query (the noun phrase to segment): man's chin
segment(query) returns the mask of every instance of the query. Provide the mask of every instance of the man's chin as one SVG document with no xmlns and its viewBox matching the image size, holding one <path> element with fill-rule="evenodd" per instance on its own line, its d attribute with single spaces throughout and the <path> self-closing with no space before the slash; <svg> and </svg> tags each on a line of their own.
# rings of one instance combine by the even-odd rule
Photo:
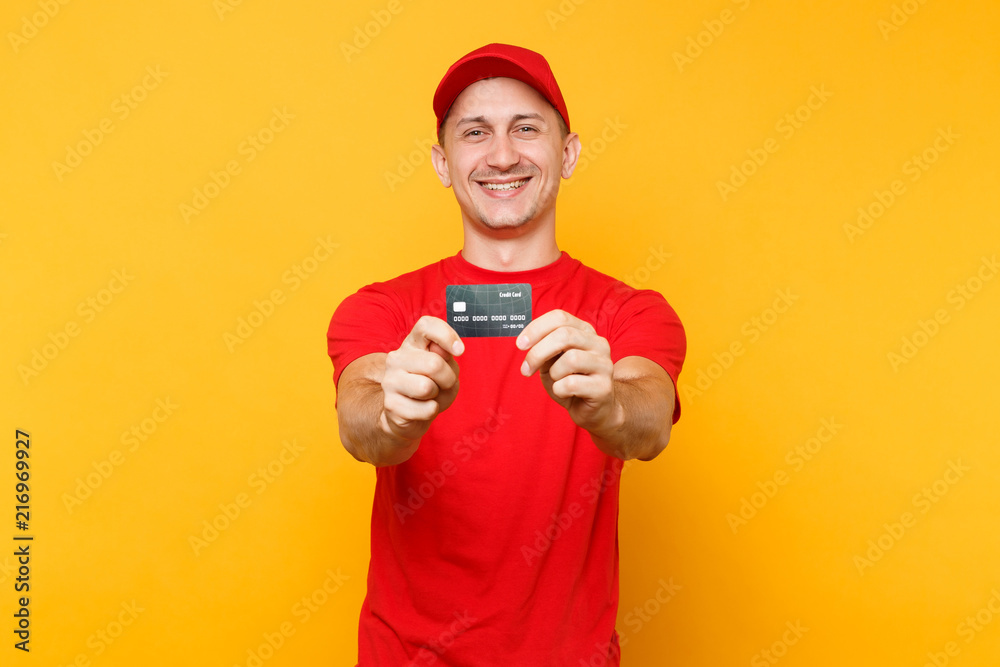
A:
<svg viewBox="0 0 1000 667">
<path fill-rule="evenodd" d="M 526 216 L 514 218 L 500 217 L 492 217 L 480 216 L 480 222 L 486 227 L 492 229 L 508 229 L 520 227 L 530 222 L 531 218 Z"/>
<path fill-rule="evenodd" d="M 489 217 L 480 215 L 479 220 L 482 226 L 495 231 L 513 230 L 527 226 L 533 220 L 533 216 L 523 216 L 514 218 L 500 217 Z"/>
<path fill-rule="evenodd" d="M 515 229 L 523 226 L 529 223 L 535 216 L 536 211 L 532 210 L 525 212 L 503 211 L 490 212 L 479 206 L 475 207 L 475 216 L 473 219 L 478 221 L 482 226 L 492 230 Z"/>
</svg>

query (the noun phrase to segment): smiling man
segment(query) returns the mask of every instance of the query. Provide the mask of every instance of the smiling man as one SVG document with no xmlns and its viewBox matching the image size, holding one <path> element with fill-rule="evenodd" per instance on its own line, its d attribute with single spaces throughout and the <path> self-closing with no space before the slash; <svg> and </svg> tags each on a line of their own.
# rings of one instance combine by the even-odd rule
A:
<svg viewBox="0 0 1000 667">
<path fill-rule="evenodd" d="M 620 658 L 615 622 L 618 603 L 618 484 L 624 460 L 652 460 L 665 448 L 680 411 L 675 388 L 686 350 L 683 326 L 662 295 L 652 290 L 639 290 L 586 266 L 558 248 L 555 235 L 556 200 L 561 179 L 571 177 L 582 147 L 553 74 L 542 55 L 519 47 L 493 43 L 466 55 L 448 69 L 433 98 L 440 143 L 432 148 L 432 165 L 444 186 L 453 189 L 461 214 L 465 242 L 457 254 L 387 281 L 367 285 L 340 303 L 328 328 L 328 352 L 333 362 L 341 443 L 357 460 L 375 465 L 376 487 L 371 520 L 371 559 L 359 630 L 359 666 L 441 665 L 618 666 Z M 454 294 L 483 295 L 482 327 L 469 325 L 469 304 Z"/>
</svg>

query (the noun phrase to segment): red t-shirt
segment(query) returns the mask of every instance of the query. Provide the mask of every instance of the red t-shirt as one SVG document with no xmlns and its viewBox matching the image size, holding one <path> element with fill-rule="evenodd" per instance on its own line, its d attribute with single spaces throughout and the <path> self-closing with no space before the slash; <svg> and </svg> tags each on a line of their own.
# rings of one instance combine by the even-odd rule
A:
<svg viewBox="0 0 1000 667">
<path fill-rule="evenodd" d="M 538 667 L 619 665 L 619 652 L 615 624 L 618 601 L 618 491 L 622 460 L 604 455 L 584 430 L 546 392 L 537 373 L 526 379 L 519 370 L 527 352 L 516 349 L 514 337 L 464 338 L 465 350 L 459 358 L 459 391 L 453 404 L 435 419 L 412 457 L 401 465 L 378 467 L 371 523 L 371 557 L 359 631 L 359 667 L 399 667 L 405 665 Z M 557 261 L 535 270 L 504 272 L 488 270 L 470 264 L 460 253 L 389 281 L 370 284 L 344 300 L 334 314 L 328 332 L 328 352 L 333 362 L 335 384 L 346 365 L 366 354 L 397 349 L 422 314 L 446 319 L 445 289 L 448 284 L 531 283 L 533 318 L 557 308 L 591 323 L 610 344 L 612 361 L 637 354 L 659 363 L 676 383 L 687 348 L 683 328 L 675 312 L 657 291 L 636 289 L 587 267 L 563 251 Z"/>
</svg>

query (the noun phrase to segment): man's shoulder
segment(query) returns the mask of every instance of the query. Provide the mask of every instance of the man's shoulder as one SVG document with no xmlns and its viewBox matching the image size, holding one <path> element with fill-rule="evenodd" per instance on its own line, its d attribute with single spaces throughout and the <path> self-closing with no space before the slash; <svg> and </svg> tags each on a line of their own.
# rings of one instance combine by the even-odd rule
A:
<svg viewBox="0 0 1000 667">
<path fill-rule="evenodd" d="M 413 324 L 428 308 L 428 295 L 444 291 L 438 289 L 442 274 L 441 263 L 446 260 L 440 260 L 387 279 L 368 283 L 345 296 L 336 307 L 329 326 L 328 337 L 332 339 L 354 336 L 356 332 L 363 332 L 366 337 L 377 334 L 387 336 L 391 344 L 387 349 L 395 349 L 401 337 L 412 328 Z M 439 307 L 444 308 L 443 296 Z"/>
<path fill-rule="evenodd" d="M 637 297 L 642 298 L 657 297 L 664 298 L 661 293 L 651 288 L 641 286 L 635 286 L 631 283 L 638 282 L 638 276 L 630 274 L 620 278 L 588 265 L 581 261 L 579 269 L 582 277 L 590 290 L 597 290 L 606 299 L 612 299 L 620 302 Z"/>
<path fill-rule="evenodd" d="M 579 262 L 579 270 L 583 272 L 585 277 L 590 280 L 604 284 L 609 284 L 611 285 L 620 284 L 630 289 L 632 289 L 620 279 L 615 277 L 580 260 L 576 260 Z"/>
</svg>

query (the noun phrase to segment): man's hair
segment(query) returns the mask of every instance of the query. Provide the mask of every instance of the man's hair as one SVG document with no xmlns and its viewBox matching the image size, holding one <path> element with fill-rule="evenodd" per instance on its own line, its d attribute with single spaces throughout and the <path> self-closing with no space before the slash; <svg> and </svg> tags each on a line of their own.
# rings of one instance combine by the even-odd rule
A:
<svg viewBox="0 0 1000 667">
<path fill-rule="evenodd" d="M 551 104 L 549 105 L 555 113 L 560 131 L 560 135 L 562 139 L 565 139 L 569 132 L 562 115 Z M 450 107 L 443 119 L 440 127 L 437 132 L 438 144 L 444 147 L 444 129 L 451 112 Z"/>
</svg>

